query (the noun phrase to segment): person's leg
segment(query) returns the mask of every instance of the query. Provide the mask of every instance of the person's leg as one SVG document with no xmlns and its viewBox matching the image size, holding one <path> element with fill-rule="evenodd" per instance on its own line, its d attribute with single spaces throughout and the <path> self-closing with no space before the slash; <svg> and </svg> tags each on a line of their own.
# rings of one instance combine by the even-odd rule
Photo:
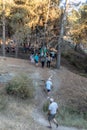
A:
<svg viewBox="0 0 87 130">
<path fill-rule="evenodd" d="M 48 66 L 48 60 L 47 62 L 47 68 Z"/>
<path fill-rule="evenodd" d="M 50 93 L 50 90 L 47 90 L 47 94 L 49 97 Z"/>
<path fill-rule="evenodd" d="M 48 62 L 48 69 L 49 67 L 49 60 Z"/>
<path fill-rule="evenodd" d="M 50 60 L 49 62 L 49 69 L 50 67 Z"/>
<path fill-rule="evenodd" d="M 43 60 L 43 67 L 44 69 L 44 64 L 45 64 Z"/>
<path fill-rule="evenodd" d="M 53 121 L 55 125 L 56 123 L 56 127 L 58 127 L 58 123 L 56 119 L 54 117 Z"/>
<path fill-rule="evenodd" d="M 38 61 L 36 61 L 36 66 L 38 66 Z"/>
<path fill-rule="evenodd" d="M 50 61 L 48 61 L 48 66 L 50 69 Z"/>
<path fill-rule="evenodd" d="M 44 65 L 42 61 L 42 69 Z"/>
<path fill-rule="evenodd" d="M 52 116 L 53 115 L 49 115 L 48 118 L 49 124 L 48 128 L 52 128 L 51 124 Z"/>
<path fill-rule="evenodd" d="M 49 121 L 49 128 L 52 128 L 51 123 L 51 121 Z"/>
</svg>

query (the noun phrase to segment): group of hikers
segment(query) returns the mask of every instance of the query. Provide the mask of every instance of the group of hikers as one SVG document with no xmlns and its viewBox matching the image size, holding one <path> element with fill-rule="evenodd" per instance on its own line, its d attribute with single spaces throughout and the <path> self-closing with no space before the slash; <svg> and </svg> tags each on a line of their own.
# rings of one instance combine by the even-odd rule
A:
<svg viewBox="0 0 87 130">
<path fill-rule="evenodd" d="M 53 121 L 55 123 L 56 127 L 58 127 L 58 123 L 56 119 L 55 118 L 56 114 L 58 110 L 58 105 L 54 100 L 53 98 L 50 98 L 50 94 L 53 87 L 52 78 L 52 77 L 51 75 L 45 83 L 45 91 L 47 96 L 47 100 L 48 98 L 50 105 L 49 103 L 48 110 L 48 116 L 49 126 L 46 127 L 51 128 L 52 128 L 51 122 Z M 48 52 L 46 47 L 42 47 L 40 50 L 40 54 L 39 52 L 34 53 L 33 51 L 31 55 L 30 54 L 30 59 L 33 64 L 34 62 L 37 67 L 39 62 L 40 62 L 43 69 L 46 63 L 46 65 L 49 69 L 52 61 L 52 59 L 53 61 L 55 57 L 54 53 L 51 54 Z"/>
<path fill-rule="evenodd" d="M 40 62 L 43 69 L 45 67 L 45 63 L 46 65 L 49 69 L 52 61 L 52 58 L 49 54 L 45 56 L 43 55 L 44 56 L 40 56 L 37 52 L 36 54 L 32 54 L 30 55 L 30 59 L 33 64 L 34 62 L 37 67 L 39 62 Z"/>
<path fill-rule="evenodd" d="M 34 62 L 37 67 L 39 62 L 41 63 L 41 67 L 44 68 L 45 66 L 45 65 L 49 68 L 50 68 L 52 60 L 55 58 L 55 54 L 52 53 L 52 54 L 49 52 L 48 52 L 46 47 L 42 47 L 40 50 L 40 52 L 35 52 L 37 53 L 32 52 L 31 56 L 30 54 L 30 59 L 33 64 Z"/>
<path fill-rule="evenodd" d="M 56 119 L 55 118 L 56 115 L 58 111 L 58 105 L 54 100 L 54 99 L 49 97 L 50 95 L 50 93 L 52 89 L 53 85 L 52 81 L 52 77 L 53 76 L 49 77 L 45 84 L 45 88 L 48 98 L 50 102 L 49 106 L 48 107 L 48 118 L 49 124 L 48 128 L 52 128 L 51 122 L 53 121 L 56 126 L 57 127 L 58 127 L 58 123 Z"/>
</svg>

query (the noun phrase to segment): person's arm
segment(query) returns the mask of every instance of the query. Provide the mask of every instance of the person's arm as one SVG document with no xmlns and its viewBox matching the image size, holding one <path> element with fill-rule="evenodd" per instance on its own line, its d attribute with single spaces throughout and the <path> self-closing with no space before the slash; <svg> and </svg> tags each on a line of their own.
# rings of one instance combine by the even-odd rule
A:
<svg viewBox="0 0 87 130">
<path fill-rule="evenodd" d="M 52 90 L 54 87 L 53 86 L 53 82 L 52 85 Z"/>
<path fill-rule="evenodd" d="M 49 109 L 47 115 L 50 115 L 50 111 Z"/>
<path fill-rule="evenodd" d="M 58 112 L 58 107 L 57 109 L 57 114 Z"/>
<path fill-rule="evenodd" d="M 51 107 L 51 105 L 49 105 L 48 110 L 48 115 L 50 115 Z"/>
</svg>

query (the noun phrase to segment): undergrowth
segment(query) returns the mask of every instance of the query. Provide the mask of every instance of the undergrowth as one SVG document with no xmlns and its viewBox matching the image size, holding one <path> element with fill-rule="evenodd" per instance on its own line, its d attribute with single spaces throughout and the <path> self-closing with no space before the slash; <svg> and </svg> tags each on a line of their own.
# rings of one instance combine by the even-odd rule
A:
<svg viewBox="0 0 87 130">
<path fill-rule="evenodd" d="M 73 112 L 73 109 L 69 108 L 64 108 L 64 107 L 59 110 L 60 111 L 57 115 L 57 118 L 60 125 L 70 126 L 74 127 L 87 129 L 87 111 L 84 115 L 84 113 L 78 113 L 77 109 L 76 111 L 74 110 Z"/>
<path fill-rule="evenodd" d="M 58 121 L 59 125 L 62 125 L 70 127 L 73 126 L 71 127 L 83 128 L 87 129 L 87 111 L 84 115 L 84 113 L 78 113 L 77 110 L 73 110 L 72 108 L 65 107 L 61 107 L 60 109 L 59 107 L 59 112 L 57 113 L 56 118 Z M 48 100 L 47 103 L 46 101 L 43 106 L 43 110 L 46 114 L 47 113 L 49 104 Z"/>
<path fill-rule="evenodd" d="M 24 99 L 28 98 L 32 98 L 34 95 L 34 88 L 33 84 L 32 79 L 28 78 L 28 76 L 24 74 L 20 75 L 19 75 L 15 77 L 10 81 L 8 83 L 6 87 L 6 92 L 10 95 L 14 95 Z"/>
</svg>

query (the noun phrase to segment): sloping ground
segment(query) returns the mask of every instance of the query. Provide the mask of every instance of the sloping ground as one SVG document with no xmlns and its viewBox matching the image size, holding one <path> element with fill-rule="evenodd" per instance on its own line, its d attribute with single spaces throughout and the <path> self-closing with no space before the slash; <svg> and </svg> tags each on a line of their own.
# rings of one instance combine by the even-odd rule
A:
<svg viewBox="0 0 87 130">
<path fill-rule="evenodd" d="M 86 103 L 85 106 L 86 104 L 86 108 L 87 106 L 87 78 L 80 76 L 77 74 L 72 73 L 69 71 L 63 68 L 61 69 L 63 69 L 61 73 L 60 71 L 60 75 L 59 73 L 61 80 L 62 78 L 61 87 L 62 88 L 60 88 L 58 93 L 60 98 L 64 100 L 64 102 L 70 101 L 71 98 L 74 106 L 75 101 L 74 103 L 75 99 L 77 99 L 76 103 L 79 104 L 79 105 L 84 107 L 84 103 Z M 83 102 L 83 105 L 80 104 Z M 69 103 L 70 105 L 70 102 Z"/>
<path fill-rule="evenodd" d="M 73 67 L 75 71 L 77 71 L 77 73 L 83 73 L 85 75 L 86 72 L 86 69 L 87 69 L 87 56 L 86 55 L 80 54 L 81 53 L 75 52 L 75 51 L 70 51 L 65 53 L 65 54 L 63 53 L 62 65 L 63 64 L 63 62 L 65 63 L 66 60 L 68 64 L 68 66 L 73 66 L 71 68 Z M 65 61 L 63 61 L 65 59 Z M 67 65 L 65 64 L 65 65 Z"/>
<path fill-rule="evenodd" d="M 43 90 L 44 86 L 44 81 L 46 81 L 48 77 L 52 75 L 53 76 L 52 78 L 54 87 L 52 92 L 50 96 L 54 97 L 57 101 L 62 101 L 62 103 L 65 97 L 67 100 L 67 94 L 65 95 L 63 95 L 64 91 L 63 92 L 61 91 L 66 89 L 67 85 L 71 88 L 71 86 L 75 88 L 78 86 L 82 86 L 86 87 L 87 81 L 87 79 L 74 74 L 66 69 L 62 67 L 61 68 L 60 70 L 44 68 L 43 70 L 40 66 L 40 64 L 37 68 L 34 64 L 29 63 L 29 61 L 25 60 L 16 59 L 10 58 L 2 59 L 4 58 L 0 57 L 0 74 L 1 78 L 0 83 L 1 81 L 1 85 L 0 89 L 3 90 L 4 87 L 2 81 L 2 75 L 3 77 L 3 82 L 7 82 L 14 76 L 21 73 L 25 73 L 32 77 L 34 82 L 36 91 L 35 96 L 36 97 L 32 100 L 28 100 L 24 101 L 17 98 L 11 97 L 6 94 L 5 91 L 0 91 L 0 95 L 4 95 L 4 103 L 5 101 L 4 109 L 0 111 L 0 130 L 45 130 L 49 128 L 45 127 L 48 125 L 47 116 L 43 113 L 42 108 L 44 102 L 47 101 L 47 96 Z M 60 130 L 79 130 L 75 128 L 71 128 L 60 126 L 57 128 Z M 53 126 L 53 129 L 56 130 L 55 126 Z M 61 89 L 62 87 L 62 90 Z M 57 99 L 58 97 L 58 100 Z"/>
</svg>

